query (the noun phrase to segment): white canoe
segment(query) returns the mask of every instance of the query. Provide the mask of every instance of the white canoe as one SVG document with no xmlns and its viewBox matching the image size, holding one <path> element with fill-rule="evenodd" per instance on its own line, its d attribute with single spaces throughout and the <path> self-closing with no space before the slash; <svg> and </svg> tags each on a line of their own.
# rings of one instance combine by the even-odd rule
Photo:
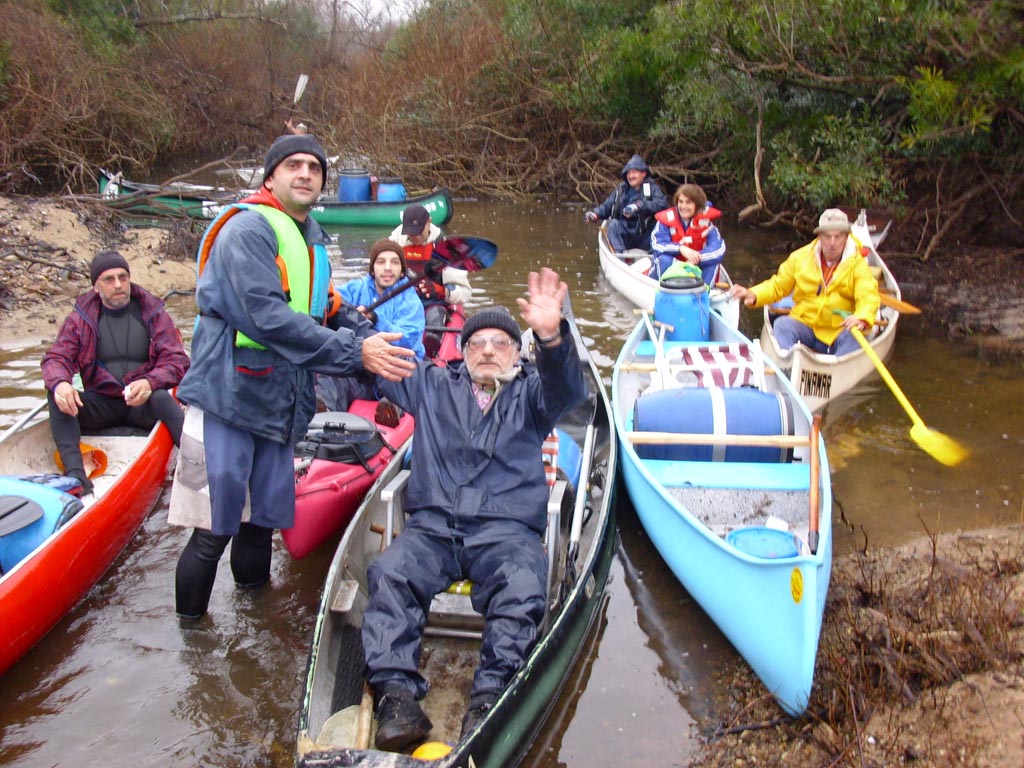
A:
<svg viewBox="0 0 1024 768">
<path fill-rule="evenodd" d="M 650 253 L 635 248 L 622 253 L 614 253 L 602 224 L 598 234 L 600 264 L 604 276 L 612 286 L 638 307 L 652 313 L 659 281 L 647 275 L 651 265 Z M 730 328 L 737 329 L 739 324 L 740 302 L 730 298 L 727 291 L 713 286 L 710 291 L 710 305 L 723 319 Z M 716 283 L 732 284 L 724 266 L 720 266 Z"/>
<path fill-rule="evenodd" d="M 813 413 L 819 411 L 832 400 L 852 390 L 864 379 L 875 372 L 874 364 L 862 349 L 840 356 L 816 353 L 799 343 L 789 350 L 781 349 L 772 330 L 770 307 L 765 307 L 761 343 L 764 354 L 788 376 Z M 862 210 L 852 226 L 853 235 L 869 248 L 868 262 L 878 277 L 880 291 L 898 302 L 901 296 L 897 282 L 877 251 L 877 246 L 888 232 L 889 226 L 871 232 L 866 213 Z M 876 354 L 884 360 L 891 351 L 894 343 L 900 313 L 897 309 L 882 303 L 871 333 L 865 334 Z"/>
</svg>

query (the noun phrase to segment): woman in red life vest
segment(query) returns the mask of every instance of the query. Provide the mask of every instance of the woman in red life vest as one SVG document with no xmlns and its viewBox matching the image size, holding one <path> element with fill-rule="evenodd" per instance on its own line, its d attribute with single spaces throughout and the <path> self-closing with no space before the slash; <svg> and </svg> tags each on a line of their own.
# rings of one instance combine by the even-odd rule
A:
<svg viewBox="0 0 1024 768">
<path fill-rule="evenodd" d="M 673 206 L 658 213 L 655 217 L 657 222 L 651 238 L 653 256 L 651 277 L 660 277 L 676 259 L 697 265 L 701 268 L 704 282 L 710 284 L 715 278 L 717 268 L 724 258 L 726 248 L 723 238 L 713 222 L 721 216 L 720 211 L 709 204 L 706 195 L 700 186 L 693 184 L 684 184 L 679 187 L 673 197 Z"/>
</svg>

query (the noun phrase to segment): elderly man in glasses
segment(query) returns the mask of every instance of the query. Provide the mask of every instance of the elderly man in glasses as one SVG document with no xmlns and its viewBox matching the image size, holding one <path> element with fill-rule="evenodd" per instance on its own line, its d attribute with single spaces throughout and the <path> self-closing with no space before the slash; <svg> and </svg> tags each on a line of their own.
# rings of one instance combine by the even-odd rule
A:
<svg viewBox="0 0 1024 768">
<path fill-rule="evenodd" d="M 369 595 L 362 630 L 367 679 L 375 691 L 378 749 L 397 752 L 425 739 L 433 726 L 418 703 L 428 688 L 418 669 L 422 629 L 432 596 L 460 578 L 473 580 L 472 604 L 486 618 L 479 661 L 461 731 L 466 735 L 491 707 L 534 645 L 545 608 L 547 562 L 542 546 L 548 492 L 541 455 L 542 443 L 562 414 L 588 395 L 581 362 L 560 311 L 568 288 L 556 273 L 546 268 L 529 276 L 529 298 L 518 300 L 522 318 L 532 329 L 536 350 L 536 367 L 520 358 L 521 330 L 505 308 L 487 308 L 470 317 L 462 331 L 463 363 L 445 368 L 420 360 L 412 377 L 398 383 L 378 379 L 383 394 L 415 416 L 414 455 L 404 505 L 410 516 L 403 531 L 368 569 Z"/>
</svg>

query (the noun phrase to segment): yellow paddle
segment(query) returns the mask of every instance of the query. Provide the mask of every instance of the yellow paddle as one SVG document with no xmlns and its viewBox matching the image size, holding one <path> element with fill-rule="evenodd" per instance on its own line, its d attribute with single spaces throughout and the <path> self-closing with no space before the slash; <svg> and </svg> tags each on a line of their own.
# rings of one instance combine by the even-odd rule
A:
<svg viewBox="0 0 1024 768">
<path fill-rule="evenodd" d="M 904 314 L 921 314 L 922 310 L 918 307 L 909 303 L 896 298 L 895 297 L 880 290 L 879 297 L 882 304 L 893 308 Z"/>
<path fill-rule="evenodd" d="M 858 328 L 854 327 L 849 330 L 873 363 L 881 376 L 912 420 L 913 424 L 909 435 L 919 447 L 945 466 L 955 466 L 964 460 L 970 454 L 967 450 L 951 438 L 926 426 L 905 396 L 886 367 Z"/>
</svg>

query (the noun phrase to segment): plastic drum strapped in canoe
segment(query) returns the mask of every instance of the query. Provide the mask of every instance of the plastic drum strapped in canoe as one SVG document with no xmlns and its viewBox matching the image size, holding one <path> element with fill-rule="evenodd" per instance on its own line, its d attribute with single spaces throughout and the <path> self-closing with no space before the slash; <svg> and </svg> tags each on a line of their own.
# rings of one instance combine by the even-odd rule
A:
<svg viewBox="0 0 1024 768">
<path fill-rule="evenodd" d="M 368 170 L 360 168 L 339 170 L 338 200 L 344 202 L 366 202 L 371 200 L 371 178 Z"/>
<path fill-rule="evenodd" d="M 407 191 L 404 185 L 400 179 L 396 177 L 381 177 L 378 181 L 376 197 L 377 202 L 390 202 L 403 201 L 407 199 Z"/>
<path fill-rule="evenodd" d="M 710 306 L 708 288 L 700 277 L 680 276 L 662 278 L 655 296 L 654 311 L 655 319 L 672 327 L 666 334 L 666 339 L 674 341 L 708 341 L 710 331 Z"/>
<path fill-rule="evenodd" d="M 778 393 L 763 392 L 749 387 L 707 388 L 682 387 L 663 390 L 643 395 L 635 401 L 633 419 L 634 429 L 639 432 L 666 432 L 716 435 L 794 435 L 794 416 L 790 403 Z M 641 458 L 687 461 L 789 462 L 792 456 L 792 448 L 731 445 L 669 445 L 637 444 L 636 451 Z"/>
</svg>

